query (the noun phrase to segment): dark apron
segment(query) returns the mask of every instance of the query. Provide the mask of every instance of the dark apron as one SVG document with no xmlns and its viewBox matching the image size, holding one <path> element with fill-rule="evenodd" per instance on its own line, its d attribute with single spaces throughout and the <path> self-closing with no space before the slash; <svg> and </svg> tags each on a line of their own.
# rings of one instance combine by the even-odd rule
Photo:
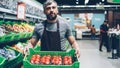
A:
<svg viewBox="0 0 120 68">
<path fill-rule="evenodd" d="M 61 51 L 61 46 L 60 39 L 59 26 L 59 22 L 57 22 L 57 31 L 55 32 L 47 31 L 46 28 L 47 23 L 46 25 L 47 21 L 43 22 L 45 23 L 44 28 L 43 34 L 41 40 L 41 51 Z"/>
</svg>

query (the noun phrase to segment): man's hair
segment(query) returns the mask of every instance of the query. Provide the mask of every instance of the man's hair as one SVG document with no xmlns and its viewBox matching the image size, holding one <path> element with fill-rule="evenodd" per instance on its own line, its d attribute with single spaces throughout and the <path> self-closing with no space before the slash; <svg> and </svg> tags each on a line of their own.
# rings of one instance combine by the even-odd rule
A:
<svg viewBox="0 0 120 68">
<path fill-rule="evenodd" d="M 51 3 L 55 3 L 57 6 L 57 2 L 53 0 L 46 0 L 46 1 L 43 5 L 44 10 L 46 7 L 47 6 L 53 4 Z"/>
<path fill-rule="evenodd" d="M 106 19 L 104 22 L 108 22 Z"/>
</svg>

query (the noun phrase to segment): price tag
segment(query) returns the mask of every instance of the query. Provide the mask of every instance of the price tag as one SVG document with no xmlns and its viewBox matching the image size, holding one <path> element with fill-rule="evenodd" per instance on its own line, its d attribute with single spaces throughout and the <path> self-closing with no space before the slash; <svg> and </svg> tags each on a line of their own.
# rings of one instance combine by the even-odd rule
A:
<svg viewBox="0 0 120 68">
<path fill-rule="evenodd" d="M 25 9 L 26 11 L 25 3 L 21 2 L 18 2 L 17 9 L 17 18 L 22 20 L 25 19 Z"/>
</svg>

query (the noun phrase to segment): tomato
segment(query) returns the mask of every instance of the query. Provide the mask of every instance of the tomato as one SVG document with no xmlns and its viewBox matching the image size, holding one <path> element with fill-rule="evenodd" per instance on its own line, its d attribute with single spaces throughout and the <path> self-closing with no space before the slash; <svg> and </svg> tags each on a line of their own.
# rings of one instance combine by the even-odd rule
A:
<svg viewBox="0 0 120 68">
<path fill-rule="evenodd" d="M 46 59 L 50 59 L 49 55 L 48 57 L 47 55 Z"/>
<path fill-rule="evenodd" d="M 57 61 L 53 62 L 57 65 L 58 65 L 59 61 Z"/>
<path fill-rule="evenodd" d="M 62 58 L 61 57 L 57 58 L 61 61 L 62 61 Z"/>
<path fill-rule="evenodd" d="M 68 61 L 64 61 L 64 64 L 67 65 L 68 65 Z"/>
<path fill-rule="evenodd" d="M 72 63 L 72 61 L 69 61 L 68 64 L 71 65 Z"/>
<path fill-rule="evenodd" d="M 46 59 L 45 64 L 50 64 L 50 62 L 51 61 L 47 60 Z"/>
<path fill-rule="evenodd" d="M 30 60 L 31 63 L 34 64 L 34 60 Z"/>
<path fill-rule="evenodd" d="M 34 60 L 40 62 L 40 60 L 41 59 L 37 58 Z"/>
<path fill-rule="evenodd" d="M 32 58 L 30 59 L 34 61 L 37 59 L 34 57 Z"/>
<path fill-rule="evenodd" d="M 44 58 L 42 61 L 41 59 L 41 63 L 44 64 L 46 64 L 44 63 L 46 62 Z"/>
<path fill-rule="evenodd" d="M 36 55 L 36 58 L 40 58 L 40 55 Z"/>
<path fill-rule="evenodd" d="M 32 58 L 35 58 L 36 56 L 37 55 L 32 55 Z"/>
<path fill-rule="evenodd" d="M 61 65 L 62 63 L 62 61 L 59 61 L 58 64 Z"/>
<path fill-rule="evenodd" d="M 33 62 L 36 64 L 37 64 L 41 63 L 38 61 Z"/>
</svg>

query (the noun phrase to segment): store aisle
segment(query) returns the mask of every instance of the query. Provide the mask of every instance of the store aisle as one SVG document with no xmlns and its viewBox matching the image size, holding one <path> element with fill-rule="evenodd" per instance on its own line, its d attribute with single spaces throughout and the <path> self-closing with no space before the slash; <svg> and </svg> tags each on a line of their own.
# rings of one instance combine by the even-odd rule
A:
<svg viewBox="0 0 120 68">
<path fill-rule="evenodd" d="M 98 47 L 99 47 L 99 43 L 98 40 L 79 40 L 77 41 L 80 46 L 81 51 L 80 64 L 80 68 L 119 68 L 120 66 L 120 58 L 118 59 L 108 59 L 108 57 L 111 57 L 111 53 L 107 53 L 105 48 L 103 48 L 103 52 L 99 52 Z"/>
</svg>

